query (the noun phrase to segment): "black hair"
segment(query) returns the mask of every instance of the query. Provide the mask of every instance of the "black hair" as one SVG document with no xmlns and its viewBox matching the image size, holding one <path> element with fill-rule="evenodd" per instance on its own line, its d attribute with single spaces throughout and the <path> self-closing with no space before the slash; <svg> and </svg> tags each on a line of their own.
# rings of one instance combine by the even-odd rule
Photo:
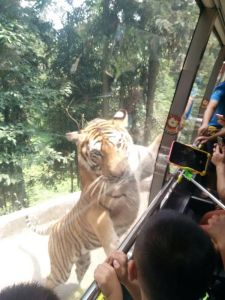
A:
<svg viewBox="0 0 225 300">
<path fill-rule="evenodd" d="M 60 300 L 58 296 L 50 289 L 43 286 L 37 283 L 33 282 L 31 283 L 25 283 L 15 284 L 11 286 L 9 286 L 0 291 L 0 300 Z"/>
<path fill-rule="evenodd" d="M 192 220 L 188 217 L 171 210 L 160 210 L 157 214 L 150 217 L 143 226 L 142 230 L 137 237 L 134 252 L 134 258 L 137 265 L 138 275 L 142 284 L 140 285 L 146 296 L 153 300 L 196 300 L 203 297 L 211 281 L 216 262 L 216 254 L 212 243 L 208 235 Z"/>
</svg>

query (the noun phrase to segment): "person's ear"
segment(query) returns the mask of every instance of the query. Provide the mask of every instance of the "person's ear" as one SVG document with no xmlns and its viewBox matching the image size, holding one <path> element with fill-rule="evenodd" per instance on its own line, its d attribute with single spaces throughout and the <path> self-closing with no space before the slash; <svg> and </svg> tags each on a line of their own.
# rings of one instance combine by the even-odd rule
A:
<svg viewBox="0 0 225 300">
<path fill-rule="evenodd" d="M 137 279 L 137 269 L 135 261 L 133 259 L 129 261 L 128 264 L 128 275 L 129 281 L 132 281 Z"/>
</svg>

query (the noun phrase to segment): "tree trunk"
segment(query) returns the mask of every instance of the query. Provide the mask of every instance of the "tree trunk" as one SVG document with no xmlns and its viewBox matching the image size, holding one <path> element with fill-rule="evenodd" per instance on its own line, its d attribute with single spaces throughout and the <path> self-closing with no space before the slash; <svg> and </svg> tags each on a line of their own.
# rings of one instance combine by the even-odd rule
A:
<svg viewBox="0 0 225 300">
<path fill-rule="evenodd" d="M 103 106 L 103 117 L 106 118 L 108 117 L 109 107 L 109 98 L 110 88 L 109 81 L 109 77 L 106 72 L 108 63 L 109 42 L 108 39 L 106 39 L 104 45 L 103 51 L 103 55 L 102 74 L 102 88 Z"/>
<path fill-rule="evenodd" d="M 5 201 L 10 203 L 13 208 L 19 205 L 21 207 L 26 207 L 28 203 L 23 171 L 19 165 L 18 167 L 18 162 L 12 162 L 8 163 L 2 162 L 0 165 L 0 173 L 7 174 L 12 182 L 9 184 L 1 180 L 0 186 L 0 190 L 3 190 L 5 195 Z M 22 109 L 16 104 L 12 107 L 6 106 L 3 112 L 4 116 L 4 124 L 13 126 L 18 123 L 22 123 L 26 121 L 26 115 L 23 109 Z M 28 138 L 27 133 L 23 133 L 16 136 L 16 146 L 9 140 L 5 139 L 5 143 L 1 145 L 1 151 L 7 152 L 8 156 L 10 160 L 16 151 L 16 147 L 21 147 L 21 145 L 25 146 L 28 142 Z"/>
<path fill-rule="evenodd" d="M 151 51 L 149 56 L 148 65 L 147 91 L 146 110 L 146 115 L 144 129 L 144 142 L 143 140 L 144 145 L 148 145 L 151 139 L 151 132 L 153 121 L 153 117 L 152 119 L 153 114 L 153 110 L 154 98 L 156 87 L 157 76 L 159 72 L 159 68 L 160 66 L 158 53 L 159 47 L 158 45 L 157 40 L 151 44 Z"/>
<path fill-rule="evenodd" d="M 109 78 L 106 71 L 107 71 L 109 54 L 109 14 L 110 16 L 109 7 L 109 0 L 103 0 L 103 30 L 105 39 L 103 49 L 102 68 L 102 86 L 103 106 L 103 118 L 107 118 L 109 110 L 109 97 L 108 99 L 109 91 Z"/>
</svg>

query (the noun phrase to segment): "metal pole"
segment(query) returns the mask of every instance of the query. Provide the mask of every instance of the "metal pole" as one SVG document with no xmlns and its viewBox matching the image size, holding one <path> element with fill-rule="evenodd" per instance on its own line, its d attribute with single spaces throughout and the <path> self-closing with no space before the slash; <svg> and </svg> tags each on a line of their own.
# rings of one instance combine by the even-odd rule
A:
<svg viewBox="0 0 225 300">
<path fill-rule="evenodd" d="M 167 197 L 168 199 L 168 194 L 171 194 L 173 190 L 177 184 L 177 176 L 178 172 L 177 171 L 163 187 L 155 197 L 133 227 L 132 228 L 127 235 L 120 245 L 118 249 L 126 253 L 129 251 L 135 241 L 136 237 L 142 226 L 146 218 L 153 214 L 155 210 L 159 207 L 162 202 L 163 199 Z M 92 283 L 82 296 L 80 300 L 95 300 L 99 294 L 100 291 L 95 281 L 92 282 Z M 163 201 L 163 204 L 165 204 L 165 201 Z"/>
<path fill-rule="evenodd" d="M 192 178 L 191 177 L 190 181 L 205 193 L 210 197 L 211 200 L 212 198 L 213 202 L 214 202 L 221 208 L 224 210 L 225 210 L 225 205 L 218 199 L 206 189 L 200 184 Z"/>
</svg>

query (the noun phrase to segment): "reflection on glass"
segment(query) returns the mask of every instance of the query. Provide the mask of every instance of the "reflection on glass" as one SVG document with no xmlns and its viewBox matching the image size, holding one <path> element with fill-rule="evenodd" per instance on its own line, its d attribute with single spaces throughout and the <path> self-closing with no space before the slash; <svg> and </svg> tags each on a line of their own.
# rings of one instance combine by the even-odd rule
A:
<svg viewBox="0 0 225 300">
<path fill-rule="evenodd" d="M 27 229 L 24 216 L 29 215 L 37 226 L 59 219 L 79 200 L 79 190 L 85 187 L 79 184 L 79 176 L 75 145 L 66 141 L 65 134 L 69 132 L 78 131 L 86 126 L 87 122 L 96 118 L 110 118 L 122 107 L 129 113 L 128 128 L 136 145 L 132 149 L 148 151 L 143 145 L 148 145 L 162 132 L 179 75 L 199 13 L 199 9 L 194 1 L 126 1 L 76 1 L 13 1 L 1 0 L 0 23 L 1 36 L 0 47 L 0 72 L 1 76 L 0 109 L 0 210 L 2 226 L 0 232 L 4 242 L 0 248 L 1 279 L 0 287 L 20 280 L 43 279 L 49 274 L 49 260 L 47 246 L 47 237 L 36 235 Z M 105 255 L 102 249 L 91 251 L 91 264 L 81 283 L 83 289 L 87 287 L 93 278 L 93 270 L 95 265 L 104 259 Z M 141 212 L 147 203 L 150 180 L 149 175 L 141 188 L 140 181 L 135 183 L 141 200 Z M 95 163 L 104 157 L 100 151 L 98 142 L 88 143 L 88 151 L 93 150 L 87 159 L 93 159 Z M 137 179 L 137 173 L 131 175 L 122 182 L 128 185 L 126 191 L 132 192 L 133 183 L 130 178 Z M 69 280 L 72 284 L 71 294 L 74 299 L 74 291 L 77 287 L 77 279 L 73 270 Z M 153 165 L 154 157 L 149 165 L 145 160 L 139 166 L 145 175 Z M 122 144 L 117 135 L 113 132 L 109 142 L 116 142 L 118 147 Z M 98 169 L 94 163 L 91 171 L 98 173 Z M 65 292 L 68 288 L 64 286 L 63 296 L 66 300 Z M 123 186 L 118 185 L 117 189 L 121 192 Z M 79 174 L 87 179 L 87 173 Z M 122 199 L 115 194 L 114 200 Z M 131 159 L 131 163 L 135 164 L 137 159 Z M 80 235 L 89 235 L 87 230 Z"/>
<path fill-rule="evenodd" d="M 218 40 L 214 34 L 212 33 L 208 42 L 207 47 L 205 52 L 194 83 L 183 117 L 183 121 L 182 130 L 179 135 L 178 140 L 184 143 L 192 144 L 196 138 L 197 130 L 202 120 L 199 116 L 199 110 L 205 91 L 205 90 L 215 62 L 221 48 Z"/>
</svg>

